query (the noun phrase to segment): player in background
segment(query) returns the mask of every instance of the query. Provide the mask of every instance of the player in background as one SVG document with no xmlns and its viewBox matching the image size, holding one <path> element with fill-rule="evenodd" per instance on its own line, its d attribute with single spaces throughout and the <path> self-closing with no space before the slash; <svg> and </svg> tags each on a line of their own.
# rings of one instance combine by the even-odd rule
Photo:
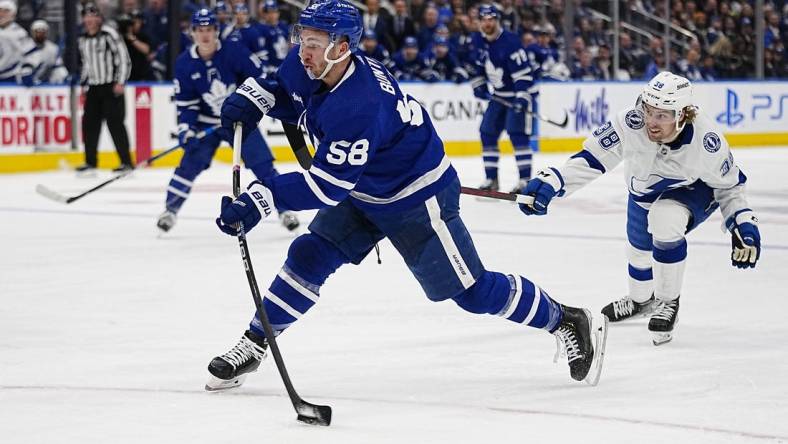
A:
<svg viewBox="0 0 788 444">
<path fill-rule="evenodd" d="M 495 6 L 488 4 L 479 5 L 480 31 L 472 34 L 472 45 L 476 59 L 477 75 L 470 81 L 476 98 L 489 101 L 480 128 L 483 161 L 486 179 L 479 187 L 483 190 L 499 190 L 498 170 L 499 154 L 498 139 L 505 128 L 514 147 L 514 153 L 519 175 L 518 183 L 512 191 L 519 192 L 531 176 L 533 150 L 530 145 L 530 136 L 532 129 L 533 96 L 537 90 L 535 83 L 534 72 L 537 68 L 529 59 L 518 36 L 502 28 L 500 22 L 500 14 Z M 507 106 L 496 99 L 509 102 L 511 106 Z"/>
<path fill-rule="evenodd" d="M 649 327 L 655 346 L 670 341 L 676 324 L 687 251 L 686 234 L 703 222 L 719 207 L 732 239 L 732 265 L 738 268 L 755 267 L 760 255 L 761 243 L 756 217 L 745 199 L 744 188 L 746 177 L 735 163 L 727 141 L 718 127 L 693 104 L 691 83 L 687 79 L 669 72 L 660 72 L 645 86 L 634 107 L 623 110 L 584 141 L 583 150 L 573 156 L 561 167 L 542 170 L 525 186 L 524 193 L 535 196 L 534 205 L 519 207 L 527 214 L 544 215 L 553 197 L 571 194 L 624 161 L 626 165 L 625 175 L 629 193 L 627 215 L 629 295 L 604 307 L 601 312 L 613 322 L 650 315 Z"/>
<path fill-rule="evenodd" d="M 23 59 L 23 55 L 33 48 L 34 44 L 25 29 L 15 22 L 17 10 L 16 2 L 10 0 L 0 0 L 0 83 L 7 82 L 17 83 L 17 75 L 20 63 Z"/>
<path fill-rule="evenodd" d="M 359 264 L 382 238 L 389 238 L 431 301 L 452 300 L 467 312 L 494 315 L 555 334 L 567 351 L 571 377 L 579 381 L 598 374 L 601 342 L 595 346 L 590 311 L 561 305 L 527 278 L 485 270 L 459 213 L 459 181 L 426 110 L 412 97 L 403 93 L 394 77 L 376 60 L 354 54 L 362 34 L 362 21 L 358 10 L 344 0 L 314 2 L 302 12 L 293 34 L 295 45 L 275 77 L 248 79 L 223 103 L 222 126 L 228 130 L 240 121 L 247 134 L 264 115 L 293 123 L 301 121 L 317 149 L 310 170 L 266 177 L 252 183 L 236 200 L 224 196 L 217 224 L 222 231 L 235 237 L 237 221 L 250 230 L 276 206 L 288 210 L 319 209 L 307 233 L 292 241 L 285 263 L 265 293 L 263 306 L 277 335 L 298 321 L 319 299 L 321 286 L 342 264 Z M 210 380 L 205 388 L 213 390 L 240 386 L 248 372 L 255 371 L 268 350 L 262 327 L 256 315 L 237 345 L 209 363 Z"/>
<path fill-rule="evenodd" d="M 260 4 L 259 9 L 262 20 L 256 24 L 261 39 L 262 53 L 261 58 L 265 72 L 274 72 L 282 63 L 290 49 L 289 33 L 289 28 L 287 24 L 280 20 L 280 13 L 276 0 L 266 0 Z"/>
<path fill-rule="evenodd" d="M 406 81 L 418 80 L 422 78 L 422 73 L 427 69 L 419 55 L 419 50 L 418 41 L 415 37 L 407 36 L 403 42 L 403 46 L 392 58 L 392 64 L 393 68 L 392 73 L 397 80 Z"/>
<path fill-rule="evenodd" d="M 379 62 L 389 70 L 393 70 L 393 62 L 388 51 L 379 42 L 374 30 L 365 30 L 359 47 L 357 51 L 359 55 L 374 59 Z"/>
<path fill-rule="evenodd" d="M 19 70 L 20 83 L 26 86 L 32 86 L 44 83 L 63 83 L 68 76 L 68 72 L 63 63 L 60 53 L 60 48 L 54 43 L 48 40 L 49 25 L 43 20 L 37 20 L 32 23 L 30 28 L 35 46 L 24 55 L 24 59 Z"/>
<path fill-rule="evenodd" d="M 209 167 L 216 150 L 223 139 L 231 139 L 228 134 L 218 131 L 200 139 L 195 138 L 196 133 L 221 123 L 219 117 L 222 104 L 227 97 L 244 78 L 260 76 L 262 72 L 259 60 L 239 42 L 232 38 L 220 43 L 218 36 L 218 26 L 216 17 L 209 9 L 200 9 L 192 17 L 192 32 L 195 43 L 177 58 L 175 68 L 175 97 L 180 145 L 184 148 L 184 154 L 168 185 L 164 212 L 159 216 L 157 227 L 165 233 L 175 225 L 177 213 L 189 195 L 195 179 L 203 171 Z M 259 129 L 255 129 L 245 143 L 242 155 L 245 165 L 260 179 L 278 174 L 273 165 L 273 157 Z M 295 230 L 300 223 L 292 212 L 280 212 L 280 220 L 288 230 Z"/>
<path fill-rule="evenodd" d="M 223 41 L 230 39 L 236 39 L 243 43 L 246 48 L 260 60 L 266 57 L 266 52 L 263 44 L 264 40 L 260 33 L 256 22 L 253 22 L 250 16 L 250 11 L 245 3 L 237 3 L 234 7 L 235 19 L 231 28 L 226 30 L 225 33 L 229 33 Z"/>
<path fill-rule="evenodd" d="M 422 76 L 427 81 L 451 81 L 457 83 L 465 82 L 469 80 L 469 76 L 467 72 L 461 65 L 450 49 L 449 42 L 447 38 L 436 33 L 431 48 L 424 51 L 421 57 L 426 69 Z"/>
</svg>

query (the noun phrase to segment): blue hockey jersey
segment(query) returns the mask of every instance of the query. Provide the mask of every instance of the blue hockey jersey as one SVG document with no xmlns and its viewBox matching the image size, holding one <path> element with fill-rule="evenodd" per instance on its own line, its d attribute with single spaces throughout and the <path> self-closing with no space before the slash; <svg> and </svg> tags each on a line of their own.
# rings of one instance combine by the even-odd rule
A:
<svg viewBox="0 0 788 444">
<path fill-rule="evenodd" d="M 407 81 L 421 79 L 423 74 L 427 68 L 422 58 L 419 54 L 413 59 L 409 61 L 404 58 L 404 50 L 400 50 L 392 58 L 392 71 L 396 79 Z"/>
<path fill-rule="evenodd" d="M 480 67 L 479 73 L 484 77 L 492 88 L 494 94 L 501 97 L 514 97 L 518 91 L 530 94 L 536 93 L 535 80 L 533 76 L 536 67 L 529 59 L 519 37 L 511 32 L 503 30 L 495 40 L 489 41 L 479 32 L 473 33 L 471 46 L 475 49 L 474 54 L 476 58 L 476 65 Z"/>
<path fill-rule="evenodd" d="M 264 184 L 271 189 L 276 205 L 281 210 L 315 209 L 335 205 L 349 197 L 357 207 L 367 211 L 398 210 L 414 206 L 434 195 L 456 178 L 456 173 L 444 152 L 443 145 L 432 124 L 427 112 L 416 100 L 402 92 L 393 76 L 377 60 L 357 55 L 351 55 L 351 63 L 339 83 L 328 91 L 323 82 L 309 78 L 298 56 L 298 47 L 294 47 L 277 73 L 276 82 L 258 78 L 257 83 L 271 89 L 276 102 L 267 114 L 274 118 L 304 125 L 316 150 L 312 167 L 307 171 L 284 174 L 265 180 Z"/>
<path fill-rule="evenodd" d="M 174 85 L 175 89 L 175 103 L 178 110 L 178 126 L 216 125 L 220 122 L 219 118 L 222 105 L 226 97 L 230 94 L 248 77 L 256 77 L 262 74 L 260 61 L 240 43 L 234 40 L 227 40 L 219 43 L 219 48 L 210 60 L 203 60 L 197 52 L 197 45 L 192 45 L 189 50 L 181 53 L 176 60 Z"/>
<path fill-rule="evenodd" d="M 259 59 L 266 57 L 265 42 L 265 38 L 261 35 L 257 26 L 250 23 L 241 26 L 237 25 L 224 32 L 228 34 L 223 41 L 226 41 L 234 39 L 239 41 L 253 54 Z"/>
<path fill-rule="evenodd" d="M 289 29 L 287 24 L 282 21 L 275 25 L 270 25 L 266 23 L 257 23 L 256 27 L 261 39 L 262 52 L 259 56 L 264 65 L 271 70 L 279 67 L 286 57 L 290 49 L 289 34 Z"/>
</svg>

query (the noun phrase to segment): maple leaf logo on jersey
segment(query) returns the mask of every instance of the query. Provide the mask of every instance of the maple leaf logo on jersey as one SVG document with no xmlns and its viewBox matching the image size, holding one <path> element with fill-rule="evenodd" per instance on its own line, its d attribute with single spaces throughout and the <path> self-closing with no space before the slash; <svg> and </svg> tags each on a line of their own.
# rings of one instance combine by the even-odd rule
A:
<svg viewBox="0 0 788 444">
<path fill-rule="evenodd" d="M 488 58 L 485 61 L 485 70 L 487 77 L 489 81 L 496 89 L 504 87 L 503 80 L 503 68 L 496 68 Z"/>
<path fill-rule="evenodd" d="M 211 109 L 212 113 L 216 116 L 220 115 L 222 105 L 224 101 L 236 88 L 234 84 L 226 85 L 216 78 L 211 83 L 209 91 L 202 94 L 202 97 L 205 102 Z"/>
</svg>

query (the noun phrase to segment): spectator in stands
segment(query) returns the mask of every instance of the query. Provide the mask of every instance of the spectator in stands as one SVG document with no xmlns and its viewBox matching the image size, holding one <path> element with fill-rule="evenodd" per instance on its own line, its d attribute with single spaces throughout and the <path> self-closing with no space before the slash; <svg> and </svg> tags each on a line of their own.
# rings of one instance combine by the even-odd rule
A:
<svg viewBox="0 0 788 444">
<path fill-rule="evenodd" d="M 643 52 L 634 46 L 630 34 L 621 31 L 619 39 L 619 65 L 623 70 L 627 71 L 632 78 L 636 78 L 638 59 L 643 53 Z"/>
<path fill-rule="evenodd" d="M 703 76 L 699 65 L 700 59 L 700 53 L 694 49 L 688 49 L 686 52 L 685 57 L 681 59 L 677 62 L 678 70 L 681 76 L 685 77 L 690 80 L 693 81 L 703 80 Z"/>
<path fill-rule="evenodd" d="M 765 47 L 770 47 L 776 42 L 781 41 L 780 32 L 780 18 L 777 12 L 771 11 L 766 14 L 766 27 L 765 31 L 764 38 Z"/>
<path fill-rule="evenodd" d="M 438 10 L 432 6 L 428 6 L 424 13 L 424 20 L 419 32 L 418 31 L 417 38 L 419 47 L 424 48 L 430 46 L 434 37 L 435 31 L 439 24 L 438 19 Z"/>
<path fill-rule="evenodd" d="M 408 11 L 406 0 L 395 0 L 394 4 L 395 14 L 392 20 L 392 26 L 390 35 L 393 42 L 393 51 L 397 52 L 401 47 L 406 36 L 416 36 L 416 26 Z"/>
<path fill-rule="evenodd" d="M 152 55 L 152 50 L 149 37 L 143 31 L 143 25 L 144 15 L 139 11 L 133 11 L 131 15 L 121 15 L 116 18 L 119 33 L 123 36 L 131 62 L 131 71 L 128 81 L 144 81 L 153 80 L 153 76 L 149 60 Z"/>
<path fill-rule="evenodd" d="M 431 4 L 430 2 L 423 0 L 410 0 L 410 9 L 409 16 L 413 18 L 416 23 L 417 30 L 423 23 L 424 14 L 426 10 Z"/>
<path fill-rule="evenodd" d="M 500 0 L 500 9 L 499 9 L 501 16 L 500 22 L 503 29 L 517 33 L 520 28 L 520 19 L 513 5 L 513 0 Z"/>
<path fill-rule="evenodd" d="M 364 29 L 373 31 L 377 37 L 379 42 L 388 50 L 393 50 L 394 44 L 392 33 L 392 28 L 391 17 L 387 10 L 380 7 L 380 0 L 366 0 L 367 11 L 363 12 L 362 19 Z"/>
<path fill-rule="evenodd" d="M 715 81 L 718 76 L 717 70 L 715 66 L 715 60 L 713 56 L 708 54 L 702 58 L 702 65 L 700 69 L 702 78 L 705 81 Z"/>
<path fill-rule="evenodd" d="M 599 80 L 602 78 L 602 74 L 598 66 L 594 65 L 591 53 L 588 49 L 584 49 L 575 61 L 571 77 L 574 80 L 581 80 L 588 81 Z"/>
<path fill-rule="evenodd" d="M 598 47 L 597 56 L 595 60 L 595 64 L 598 68 L 600 73 L 600 79 L 608 81 L 617 79 L 617 77 L 613 71 L 613 65 L 611 51 L 608 45 L 603 44 Z"/>
<path fill-rule="evenodd" d="M 145 26 L 144 30 L 146 35 L 150 38 L 150 43 L 153 48 L 157 48 L 168 41 L 168 31 L 167 4 L 166 0 L 148 0 L 147 7 L 143 10 Z"/>
<path fill-rule="evenodd" d="M 645 71 L 643 75 L 643 79 L 649 80 L 655 76 L 660 72 L 666 70 L 667 68 L 665 63 L 664 52 L 661 48 L 652 50 L 650 62 L 647 65 Z"/>
<path fill-rule="evenodd" d="M 608 45 L 608 41 L 607 34 L 605 28 L 605 22 L 600 18 L 591 18 L 591 29 L 587 37 L 583 38 L 590 47 L 600 47 L 604 45 Z"/>
</svg>

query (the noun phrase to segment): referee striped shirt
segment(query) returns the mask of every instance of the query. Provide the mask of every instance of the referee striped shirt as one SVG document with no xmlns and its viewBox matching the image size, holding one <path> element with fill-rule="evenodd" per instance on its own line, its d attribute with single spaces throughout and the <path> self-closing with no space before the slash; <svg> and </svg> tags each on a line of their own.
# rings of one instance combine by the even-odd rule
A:
<svg viewBox="0 0 788 444">
<path fill-rule="evenodd" d="M 113 28 L 103 25 L 97 33 L 91 36 L 84 31 L 80 36 L 78 41 L 82 65 L 81 79 L 83 84 L 92 85 L 100 85 L 116 83 L 125 84 L 130 75 L 131 67 L 131 61 L 124 41 Z"/>
</svg>

